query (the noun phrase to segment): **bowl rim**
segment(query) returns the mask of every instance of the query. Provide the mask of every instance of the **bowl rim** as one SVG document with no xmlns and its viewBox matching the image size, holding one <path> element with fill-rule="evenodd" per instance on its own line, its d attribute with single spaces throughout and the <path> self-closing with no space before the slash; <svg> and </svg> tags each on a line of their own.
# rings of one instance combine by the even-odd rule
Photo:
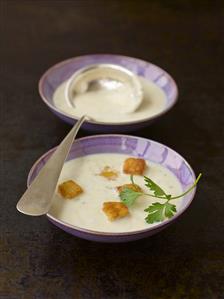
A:
<svg viewBox="0 0 224 299">
<path fill-rule="evenodd" d="M 179 94 L 178 88 L 176 82 L 170 74 L 160 67 L 152 63 L 138 58 L 117 54 L 89 54 L 85 55 L 77 56 L 58 62 L 46 70 L 43 74 L 39 80 L 38 84 L 38 88 L 39 94 L 43 102 L 51 109 L 56 113 L 76 121 L 80 118 L 71 115 L 56 107 L 48 101 L 44 94 L 43 89 L 44 83 L 47 76 L 55 69 L 59 67 L 72 61 L 87 57 L 94 56 L 105 56 L 112 57 L 110 56 L 118 57 L 126 59 L 131 59 L 152 65 L 165 74 L 169 79 L 174 87 L 176 95 L 174 97 L 173 103 L 169 106 L 167 106 L 160 112 L 153 116 L 146 118 L 138 120 L 123 122 L 106 122 L 90 120 L 86 120 L 86 123 L 99 126 L 120 126 L 133 125 L 150 121 L 155 119 L 167 113 L 177 102 Z"/>
<path fill-rule="evenodd" d="M 53 216 L 49 213 L 46 213 L 46 216 L 58 224 L 71 229 L 79 232 L 97 236 L 108 237 L 114 237 L 135 235 L 145 233 L 162 228 L 169 224 L 173 222 L 178 218 L 188 209 L 194 198 L 197 190 L 197 186 L 196 185 L 190 194 L 191 195 L 186 206 L 182 210 L 177 212 L 173 217 L 163 221 L 162 222 L 148 228 L 143 229 L 134 231 L 124 232 L 104 232 L 96 231 L 89 229 L 79 227 L 58 219 Z M 77 141 L 94 138 L 117 137 L 125 137 L 141 139 L 146 141 L 151 142 L 164 146 L 182 158 L 185 163 L 190 170 L 194 180 L 196 179 L 195 172 L 187 161 L 177 152 L 171 148 L 167 146 L 162 143 L 146 138 L 137 136 L 122 134 L 99 134 L 97 135 L 87 136 L 75 139 L 73 145 Z M 42 160 L 57 148 L 56 146 L 45 153 L 34 163 L 30 170 L 28 174 L 27 181 L 27 188 L 29 187 L 31 178 L 34 170 L 37 166 L 41 160 Z"/>
</svg>

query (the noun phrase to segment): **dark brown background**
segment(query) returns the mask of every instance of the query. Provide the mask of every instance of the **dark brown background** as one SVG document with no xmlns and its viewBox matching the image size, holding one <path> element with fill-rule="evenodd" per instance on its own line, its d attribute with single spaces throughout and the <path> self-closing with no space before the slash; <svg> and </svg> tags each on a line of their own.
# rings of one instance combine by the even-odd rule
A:
<svg viewBox="0 0 224 299">
<path fill-rule="evenodd" d="M 1 108 L 1 154 L 0 265 L 0 298 L 21 299 L 99 298 L 156 299 L 224 299 L 224 293 L 224 224 L 224 209 L 223 132 L 224 122 L 223 113 L 224 93 L 223 70 L 223 27 L 224 5 L 215 1 L 39 1 L 1 1 L 1 78 L 0 82 Z M 47 68 L 60 61 L 71 57 L 90 53 L 114 53 L 137 57 L 153 62 L 171 73 L 176 80 L 180 91 L 179 101 L 173 110 L 156 123 L 144 130 L 131 133 L 148 137 L 171 146 L 185 157 L 197 172 L 202 171 L 204 175 L 193 203 L 189 209 L 179 221 L 156 236 L 136 242 L 124 244 L 103 244 L 85 241 L 67 234 L 48 223 L 45 217 L 33 218 L 19 214 L 15 208 L 16 202 L 25 190 L 27 173 L 35 160 L 42 154 L 60 141 L 70 128 L 55 117 L 41 101 L 37 91 L 38 79 Z M 82 131 L 79 136 L 89 134 Z"/>
</svg>

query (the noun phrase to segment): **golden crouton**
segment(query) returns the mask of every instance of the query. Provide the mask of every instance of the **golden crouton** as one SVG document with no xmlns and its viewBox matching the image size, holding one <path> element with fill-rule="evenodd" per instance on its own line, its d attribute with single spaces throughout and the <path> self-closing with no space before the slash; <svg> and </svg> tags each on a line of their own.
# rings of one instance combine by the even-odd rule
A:
<svg viewBox="0 0 224 299">
<path fill-rule="evenodd" d="M 137 192 L 142 192 L 142 189 L 136 184 L 125 184 L 117 187 L 116 188 L 119 193 L 123 191 L 123 190 L 127 188 Z"/>
<path fill-rule="evenodd" d="M 118 172 L 112 169 L 108 166 L 105 166 L 104 168 L 99 175 L 104 177 L 109 180 L 115 180 L 118 176 Z"/>
<path fill-rule="evenodd" d="M 71 199 L 75 197 L 83 192 L 83 189 L 76 183 L 72 180 L 69 180 L 64 182 L 58 186 L 58 191 L 61 195 L 62 197 L 67 199 Z"/>
<path fill-rule="evenodd" d="M 136 158 L 129 158 L 124 161 L 123 169 L 124 173 L 128 174 L 137 175 L 143 175 L 144 172 L 146 167 L 146 163 L 145 160 Z"/>
<path fill-rule="evenodd" d="M 103 210 L 104 212 L 107 216 L 110 221 L 114 221 L 115 219 L 125 217 L 129 212 L 128 208 L 123 203 L 119 202 L 104 202 L 103 205 Z"/>
</svg>

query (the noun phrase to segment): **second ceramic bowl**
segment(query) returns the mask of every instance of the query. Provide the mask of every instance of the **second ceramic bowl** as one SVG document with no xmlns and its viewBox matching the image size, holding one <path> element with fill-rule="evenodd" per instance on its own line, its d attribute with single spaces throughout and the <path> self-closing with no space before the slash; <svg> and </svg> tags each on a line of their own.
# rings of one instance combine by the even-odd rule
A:
<svg viewBox="0 0 224 299">
<path fill-rule="evenodd" d="M 77 118 L 66 113 L 56 107 L 53 101 L 53 95 L 58 86 L 70 78 L 72 74 L 82 68 L 92 64 L 108 63 L 122 66 L 133 72 L 134 74 L 154 83 L 165 93 L 166 99 L 166 103 L 164 109 L 159 113 L 153 116 L 139 120 L 119 123 L 120 122 L 113 123 L 107 122 L 89 121 L 84 123 L 83 128 L 91 131 L 100 132 L 120 132 L 136 130 L 137 129 L 148 126 L 151 122 L 157 119 L 171 109 L 176 102 L 178 95 L 177 85 L 171 76 L 161 68 L 151 63 L 138 59 L 119 55 L 101 54 L 94 55 L 87 55 L 73 58 L 61 62 L 52 67 L 44 73 L 39 82 L 39 92 L 45 104 L 49 107 L 51 111 L 64 121 L 73 125 L 77 120 Z"/>
</svg>

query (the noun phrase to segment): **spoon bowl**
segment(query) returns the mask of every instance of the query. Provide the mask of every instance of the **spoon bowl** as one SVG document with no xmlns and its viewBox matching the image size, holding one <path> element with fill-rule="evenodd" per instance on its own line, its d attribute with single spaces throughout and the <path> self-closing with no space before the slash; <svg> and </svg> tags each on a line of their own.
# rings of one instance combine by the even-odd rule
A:
<svg viewBox="0 0 224 299">
<path fill-rule="evenodd" d="M 66 85 L 65 92 L 65 97 L 67 102 L 71 107 L 75 108 L 75 104 L 76 96 L 80 94 L 89 93 L 95 92 L 95 95 L 103 91 L 108 93 L 115 92 L 116 96 L 120 93 L 125 90 L 125 94 L 127 102 L 126 104 L 124 97 L 119 97 L 121 102 L 117 101 L 118 110 L 120 105 L 123 107 L 125 106 L 125 113 L 133 112 L 139 107 L 142 102 L 143 96 L 142 88 L 140 83 L 137 77 L 128 69 L 118 65 L 112 64 L 95 64 L 82 68 L 74 73 L 68 81 Z"/>
</svg>

